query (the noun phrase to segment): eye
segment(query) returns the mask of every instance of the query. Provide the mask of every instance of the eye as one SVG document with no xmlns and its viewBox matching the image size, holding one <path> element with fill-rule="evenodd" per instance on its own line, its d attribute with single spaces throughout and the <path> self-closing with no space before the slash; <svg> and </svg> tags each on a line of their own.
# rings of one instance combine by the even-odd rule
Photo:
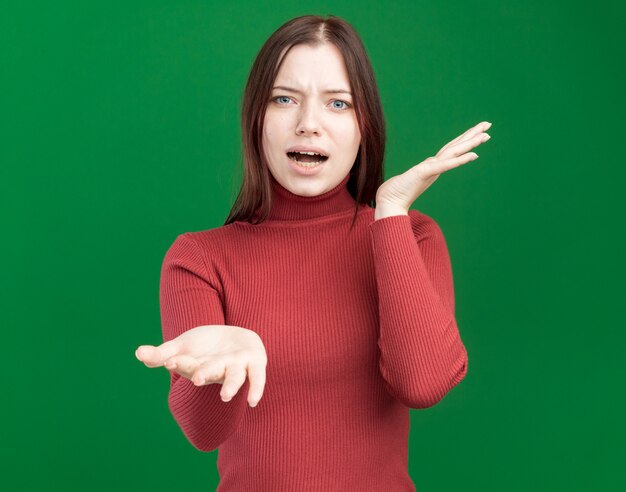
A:
<svg viewBox="0 0 626 492">
<path fill-rule="evenodd" d="M 272 101 L 277 102 L 277 100 L 282 99 L 291 99 L 290 97 L 282 95 L 278 96 L 276 96 L 272 98 Z M 280 101 L 279 104 L 281 104 Z"/>
<path fill-rule="evenodd" d="M 341 103 L 345 105 L 345 107 L 340 107 L 334 106 L 335 109 L 347 109 L 351 107 L 351 104 L 345 101 L 341 100 L 334 100 L 333 103 Z"/>
</svg>

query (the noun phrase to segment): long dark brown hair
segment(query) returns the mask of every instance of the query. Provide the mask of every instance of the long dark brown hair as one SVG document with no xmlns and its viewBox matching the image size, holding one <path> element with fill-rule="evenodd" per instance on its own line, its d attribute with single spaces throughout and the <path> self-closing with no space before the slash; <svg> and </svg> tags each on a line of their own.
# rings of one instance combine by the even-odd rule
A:
<svg viewBox="0 0 626 492">
<path fill-rule="evenodd" d="M 385 123 L 377 85 L 372 67 L 364 46 L 358 34 L 350 24 L 341 18 L 331 15 L 326 16 L 306 15 L 294 18 L 285 23 L 270 36 L 260 50 L 252 66 L 244 92 L 241 113 L 242 144 L 244 171 L 243 181 L 236 200 L 224 225 L 237 221 L 246 221 L 257 225 L 267 219 L 272 203 L 270 172 L 263 152 L 262 141 L 264 116 L 276 76 L 286 55 L 295 45 L 306 45 L 314 47 L 324 43 L 333 43 L 342 54 L 353 94 L 353 101 L 361 136 L 361 143 L 347 183 L 348 190 L 357 203 L 351 226 L 355 223 L 360 204 L 375 206 L 376 192 L 384 180 Z"/>
</svg>

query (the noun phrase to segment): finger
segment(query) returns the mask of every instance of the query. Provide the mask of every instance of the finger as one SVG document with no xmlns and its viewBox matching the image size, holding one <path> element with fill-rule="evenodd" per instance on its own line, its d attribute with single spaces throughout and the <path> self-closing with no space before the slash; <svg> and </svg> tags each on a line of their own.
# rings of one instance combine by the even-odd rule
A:
<svg viewBox="0 0 626 492">
<path fill-rule="evenodd" d="M 248 398 L 248 402 L 251 407 L 255 407 L 262 397 L 266 380 L 266 364 L 260 363 L 250 363 L 248 366 L 248 375 L 250 382 L 250 388 Z"/>
<path fill-rule="evenodd" d="M 452 147 L 456 146 L 465 142 L 472 141 L 472 140 L 476 141 L 477 139 L 478 143 L 481 143 L 487 141 L 490 137 L 489 133 L 488 135 L 485 130 L 482 131 L 477 133 L 473 133 L 455 143 Z"/>
<path fill-rule="evenodd" d="M 445 159 L 437 158 L 431 158 L 427 159 L 410 170 L 415 170 L 415 172 L 425 173 L 426 176 L 436 176 L 441 174 L 444 172 L 461 165 L 479 158 L 477 154 L 473 152 L 469 152 L 460 156 Z"/>
<path fill-rule="evenodd" d="M 201 365 L 199 361 L 195 358 L 191 356 L 185 355 L 177 355 L 165 361 L 164 367 L 169 370 L 175 370 L 179 374 L 187 379 L 191 379 L 194 373 Z"/>
<path fill-rule="evenodd" d="M 213 357 L 211 360 L 201 363 L 194 373 L 191 378 L 192 382 L 198 386 L 208 384 L 223 383 L 225 368 L 224 358 L 217 359 Z"/>
<path fill-rule="evenodd" d="M 465 132 L 450 142 L 447 146 L 450 146 L 462 141 L 472 138 L 479 133 L 484 132 L 490 128 L 492 124 L 489 122 L 484 121 L 480 123 L 469 129 Z"/>
<path fill-rule="evenodd" d="M 158 346 L 146 345 L 142 345 L 137 348 L 134 355 L 147 366 L 152 368 L 162 366 L 165 360 L 179 353 L 181 342 L 177 339 L 173 339 Z"/>
<path fill-rule="evenodd" d="M 485 131 L 491 127 L 491 123 L 484 121 L 480 123 L 469 129 L 462 134 L 457 137 L 441 148 L 438 154 L 446 151 L 446 149 L 459 142 L 464 141 L 468 139 L 481 132 Z"/>
<path fill-rule="evenodd" d="M 491 136 L 486 133 L 479 133 L 471 138 L 461 141 L 454 145 L 450 147 L 444 152 L 437 154 L 437 158 L 444 159 L 452 157 L 456 157 L 467 152 L 488 140 Z"/>
<path fill-rule="evenodd" d="M 226 367 L 225 376 L 221 393 L 222 400 L 226 402 L 231 400 L 245 382 L 247 374 L 245 366 L 238 364 L 230 364 Z"/>
</svg>

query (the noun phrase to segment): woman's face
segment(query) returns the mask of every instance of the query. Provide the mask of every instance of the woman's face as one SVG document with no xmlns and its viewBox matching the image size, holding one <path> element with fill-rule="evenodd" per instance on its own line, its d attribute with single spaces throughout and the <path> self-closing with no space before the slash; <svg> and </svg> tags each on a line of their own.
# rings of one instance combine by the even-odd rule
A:
<svg viewBox="0 0 626 492">
<path fill-rule="evenodd" d="M 265 115 L 262 143 L 270 171 L 274 177 L 283 187 L 300 196 L 317 196 L 337 186 L 349 172 L 353 165 L 359 149 L 361 138 L 350 92 L 351 88 L 341 52 L 332 44 L 323 44 L 314 48 L 306 45 L 298 45 L 292 48 L 284 60 L 275 80 Z M 291 157 L 303 160 L 309 157 L 296 157 L 288 151 L 295 150 L 306 150 L 312 148 L 329 157 L 321 163 L 300 164 Z"/>
</svg>

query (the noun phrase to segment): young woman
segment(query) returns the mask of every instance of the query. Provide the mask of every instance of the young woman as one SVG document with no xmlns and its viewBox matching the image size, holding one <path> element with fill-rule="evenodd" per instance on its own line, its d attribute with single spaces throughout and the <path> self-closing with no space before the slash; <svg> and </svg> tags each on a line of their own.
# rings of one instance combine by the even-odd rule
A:
<svg viewBox="0 0 626 492">
<path fill-rule="evenodd" d="M 169 408 L 190 443 L 204 452 L 218 449 L 219 491 L 415 491 L 408 470 L 409 410 L 435 406 L 467 373 L 468 357 L 456 324 L 452 270 L 444 236 L 434 219 L 409 207 L 442 173 L 477 158 L 471 150 L 487 139 L 488 122 L 480 123 L 448 143 L 435 155 L 383 183 L 384 121 L 373 71 L 360 37 L 348 23 L 337 17 L 302 16 L 288 21 L 265 42 L 252 67 L 242 105 L 244 177 L 240 193 L 223 227 L 179 235 L 165 255 L 161 276 L 160 300 L 164 344 L 139 346 L 135 355 L 149 367 L 166 367 L 170 372 Z"/>
</svg>

